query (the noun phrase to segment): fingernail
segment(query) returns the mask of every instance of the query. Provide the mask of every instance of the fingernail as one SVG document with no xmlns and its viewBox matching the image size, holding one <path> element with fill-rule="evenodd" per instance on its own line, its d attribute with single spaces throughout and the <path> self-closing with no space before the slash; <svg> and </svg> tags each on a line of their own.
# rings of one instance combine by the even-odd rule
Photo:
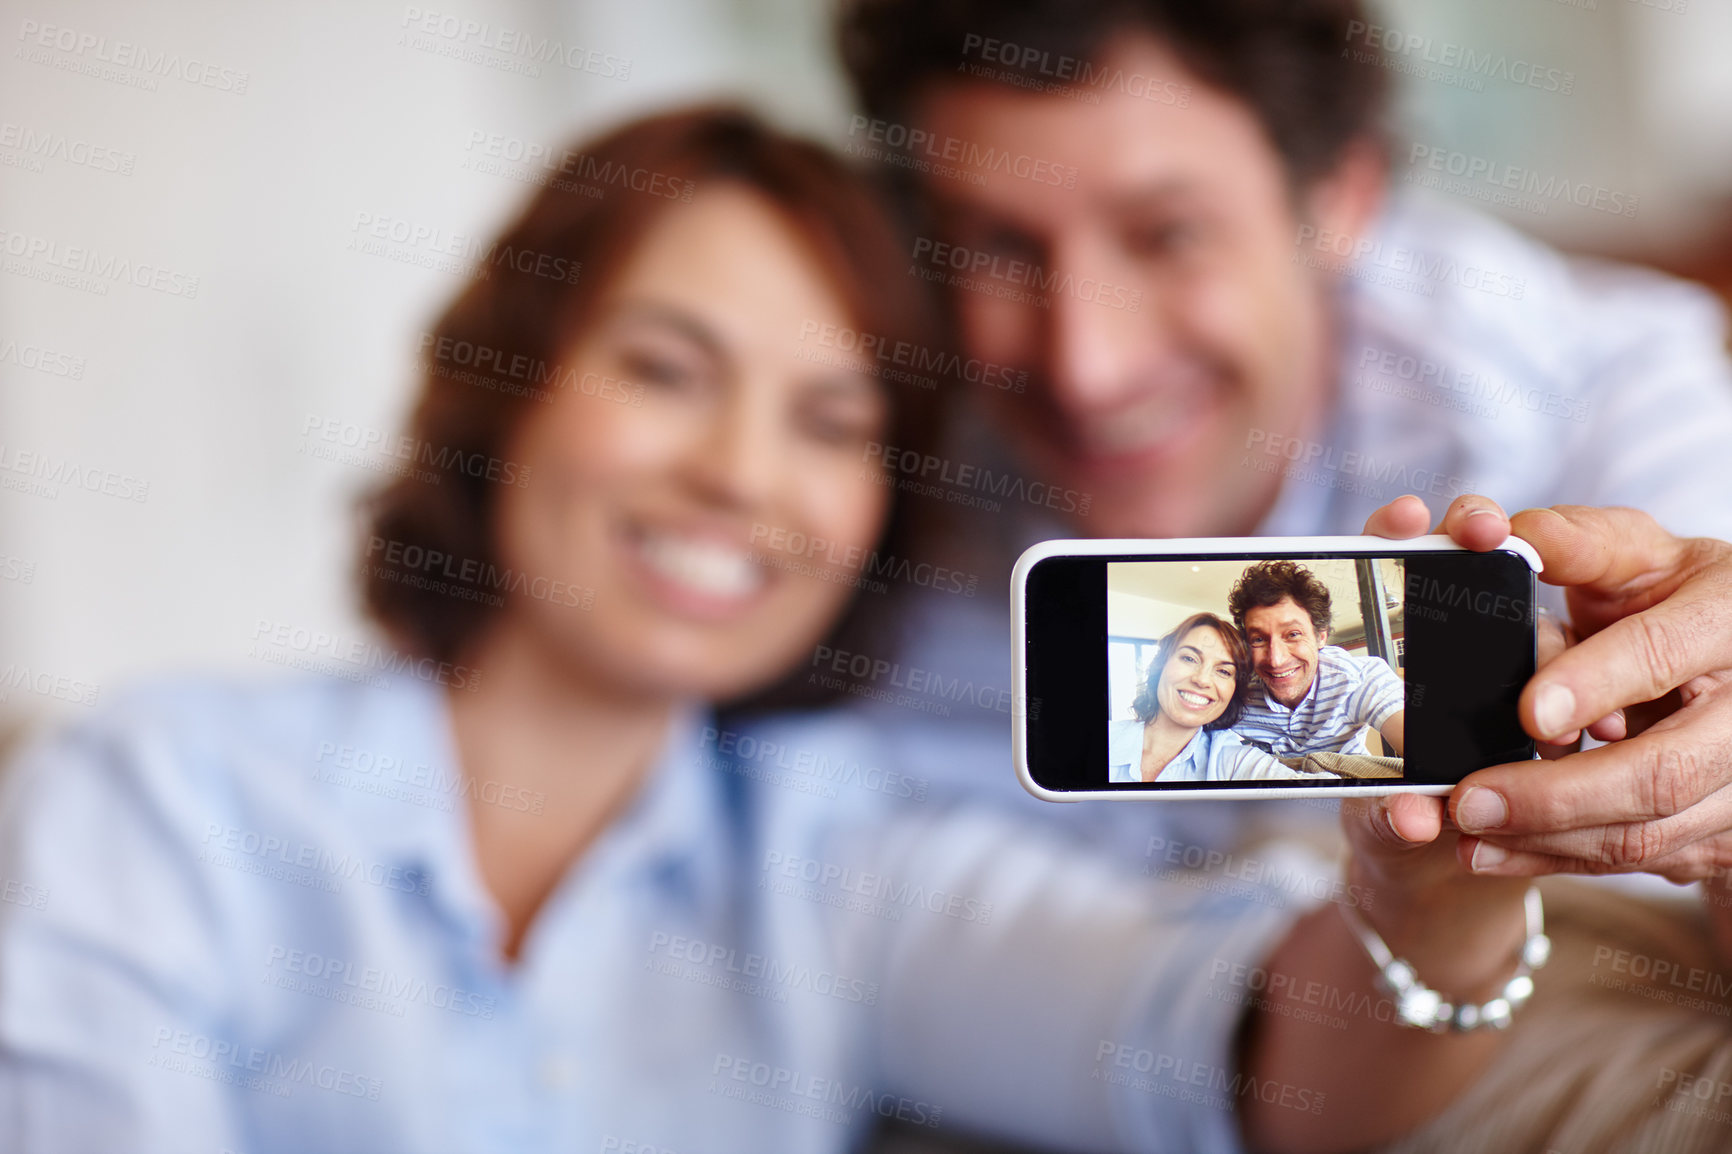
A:
<svg viewBox="0 0 1732 1154">
<path fill-rule="evenodd" d="M 1490 789 L 1482 787 L 1471 787 L 1463 796 L 1456 809 L 1456 824 L 1465 832 L 1474 833 L 1501 828 L 1508 819 L 1508 807 L 1501 795 Z"/>
<path fill-rule="evenodd" d="M 1390 837 L 1396 842 L 1402 844 L 1410 844 L 1409 839 L 1405 838 L 1397 828 L 1393 820 L 1393 815 L 1386 806 L 1381 812 L 1382 823 Z"/>
<path fill-rule="evenodd" d="M 1488 516 L 1498 516 L 1498 511 L 1488 508 L 1477 508 L 1470 511 L 1467 515 L 1470 519 L 1475 517 Z"/>
<path fill-rule="evenodd" d="M 1572 721 L 1576 707 L 1575 697 L 1570 689 L 1560 684 L 1553 683 L 1542 686 L 1536 693 L 1534 701 L 1534 718 L 1541 737 L 1550 738 L 1558 736 L 1573 728 Z"/>
<path fill-rule="evenodd" d="M 1494 868 L 1506 861 L 1509 856 L 1508 851 L 1487 842 L 1481 841 L 1475 847 L 1471 861 L 1471 867 L 1474 872 L 1480 872 Z"/>
</svg>

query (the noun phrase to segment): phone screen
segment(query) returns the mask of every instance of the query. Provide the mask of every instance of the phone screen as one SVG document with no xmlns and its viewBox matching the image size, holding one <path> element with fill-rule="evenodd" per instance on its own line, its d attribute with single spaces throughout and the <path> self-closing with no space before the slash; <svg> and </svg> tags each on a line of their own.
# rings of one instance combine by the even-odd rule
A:
<svg viewBox="0 0 1732 1154">
<path fill-rule="evenodd" d="M 1515 703 L 1534 669 L 1534 577 L 1526 562 L 1511 553 L 1393 552 L 1384 555 L 1270 554 L 1046 558 L 1029 571 L 1026 610 L 1029 770 L 1048 789 L 1100 791 L 1297 789 L 1451 783 L 1482 766 L 1531 758 L 1534 746 L 1520 726 Z"/>
</svg>

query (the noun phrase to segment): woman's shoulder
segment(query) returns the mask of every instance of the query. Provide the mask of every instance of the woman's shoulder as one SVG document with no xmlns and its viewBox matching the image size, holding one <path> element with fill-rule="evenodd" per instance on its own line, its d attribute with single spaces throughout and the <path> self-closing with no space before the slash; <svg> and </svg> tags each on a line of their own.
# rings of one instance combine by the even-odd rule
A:
<svg viewBox="0 0 1732 1154">
<path fill-rule="evenodd" d="M 1109 751 L 1119 752 L 1130 747 L 1133 741 L 1140 750 L 1144 723 L 1136 719 L 1109 721 Z"/>
<path fill-rule="evenodd" d="M 148 1012 L 154 1020 L 206 1023 L 257 1010 L 274 1023 L 279 1010 L 304 1023 L 306 1010 L 287 1003 L 261 1008 L 239 966 L 257 964 L 273 948 L 335 942 L 326 956 L 342 956 L 365 926 L 378 933 L 383 904 L 423 881 L 406 870 L 386 834 L 421 829 L 404 806 L 330 784 L 316 775 L 342 749 L 372 747 L 424 716 L 429 694 L 420 686 L 334 684 L 325 678 L 298 677 L 260 682 L 214 677 L 167 678 L 128 689 L 83 719 L 58 726 L 24 751 L 9 772 L 0 801 L 0 878 L 26 879 L 42 900 L 27 911 L 0 903 L 0 963 L 40 977 L 45 967 L 74 966 L 126 978 L 97 983 L 114 1001 L 123 1031 L 136 1023 L 126 1015 Z M 36 981 L 13 993 L 49 1001 L 65 988 Z"/>
<path fill-rule="evenodd" d="M 62 728 L 79 732 L 176 734 L 188 742 L 223 735 L 239 736 L 269 730 L 290 717 L 298 719 L 341 712 L 378 687 L 312 675 L 245 677 L 212 673 L 191 673 L 156 677 L 127 686 L 104 705 Z"/>
<path fill-rule="evenodd" d="M 153 680 L 126 689 L 88 715 L 58 723 L 24 747 L 7 774 L 4 809 L 9 814 L 40 807 L 70 792 L 86 794 L 106 807 L 146 809 L 188 834 L 229 812 L 276 804 L 315 785 L 320 765 L 335 763 L 349 752 L 427 712 L 416 688 L 394 683 L 364 685 L 311 676 L 252 681 L 223 676 L 180 676 Z"/>
<path fill-rule="evenodd" d="M 319 732 L 330 732 L 351 723 L 369 708 L 375 709 L 404 691 L 399 683 L 361 684 L 310 675 L 257 679 L 211 674 L 190 674 L 155 678 L 128 687 L 84 716 L 63 719 L 40 737 L 35 747 L 59 743 L 169 747 L 189 753 L 222 749 L 241 751 L 252 745 L 275 748 L 310 740 Z"/>
</svg>

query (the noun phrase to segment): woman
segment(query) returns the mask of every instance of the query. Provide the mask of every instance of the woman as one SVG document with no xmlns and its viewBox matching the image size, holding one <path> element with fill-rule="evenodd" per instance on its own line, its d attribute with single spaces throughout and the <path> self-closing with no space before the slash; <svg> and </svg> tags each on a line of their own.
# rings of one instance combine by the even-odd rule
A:
<svg viewBox="0 0 1732 1154">
<path fill-rule="evenodd" d="M 1231 729 L 1243 710 L 1252 674 L 1248 650 L 1236 627 L 1212 613 L 1200 612 L 1188 617 L 1161 639 L 1144 681 L 1133 703 L 1136 719 L 1109 722 L 1109 782 L 1190 782 L 1305 778 L 1316 781 L 1320 775 L 1294 771 L 1266 753 L 1240 741 Z"/>
<path fill-rule="evenodd" d="M 713 767 L 730 731 L 711 706 L 795 701 L 818 643 L 860 650 L 871 601 L 847 614 L 866 557 L 906 549 L 874 445 L 928 446 L 935 395 L 819 342 L 839 330 L 928 347 L 929 300 L 906 274 L 902 239 L 869 187 L 827 153 L 731 112 L 703 110 L 635 122 L 582 150 L 597 185 L 550 184 L 479 261 L 483 269 L 423 342 L 426 375 L 407 439 L 418 464 L 372 500 L 361 574 L 366 604 L 393 646 L 360 646 L 334 662 L 340 677 L 257 687 L 206 681 L 156 687 L 35 751 L 14 772 L 0 825 L 0 873 L 53 895 L 44 907 L 0 911 L 0 1147 L 38 1150 L 386 1150 L 607 1149 L 609 1140 L 676 1149 L 837 1149 L 876 1116 L 857 1100 L 817 1118 L 744 1101 L 755 1061 L 770 1057 L 833 1075 L 864 1068 L 860 1002 L 878 992 L 794 915 L 754 915 L 746 839 L 784 828 L 775 803 L 746 808 L 746 774 Z M 768 956 L 773 977 L 733 978 L 706 950 L 737 941 L 739 958 Z M 834 1006 L 845 1016 L 813 1026 L 830 1048 L 773 1043 Z M 717 1057 L 735 1055 L 747 1081 L 717 1084 Z M 812 853 L 801 826 L 778 849 Z M 764 987 L 747 997 L 720 981 Z"/>
</svg>

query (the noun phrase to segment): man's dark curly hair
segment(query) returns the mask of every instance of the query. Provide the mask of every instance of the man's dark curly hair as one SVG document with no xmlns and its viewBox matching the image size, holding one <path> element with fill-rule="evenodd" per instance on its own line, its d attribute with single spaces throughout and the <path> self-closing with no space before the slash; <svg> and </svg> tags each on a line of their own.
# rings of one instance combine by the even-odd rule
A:
<svg viewBox="0 0 1732 1154">
<path fill-rule="evenodd" d="M 871 116 L 908 125 L 927 91 L 943 82 L 1003 83 L 1008 91 L 1040 92 L 1054 72 L 1074 78 L 1080 62 L 1095 67 L 1125 33 L 1148 32 L 1167 45 L 1198 80 L 1248 106 L 1285 162 L 1292 187 L 1301 189 L 1333 168 L 1350 142 L 1381 139 L 1390 83 L 1379 48 L 1355 33 L 1368 25 L 1363 0 L 855 0 L 845 8 L 839 28 L 840 52 L 861 101 Z M 989 61 L 981 56 L 987 42 L 1015 47 L 1014 67 L 1003 68 L 1005 49 Z M 969 64 L 987 65 L 985 78 L 969 72 Z M 1062 57 L 1073 63 L 1061 71 L 1053 63 Z"/>
<path fill-rule="evenodd" d="M 1289 597 L 1307 612 L 1319 637 L 1326 635 L 1332 624 L 1331 597 L 1328 588 L 1311 571 L 1291 560 L 1270 560 L 1257 562 L 1247 567 L 1230 591 L 1228 605 L 1236 625 L 1243 631 L 1247 612 L 1252 608 L 1272 606 Z"/>
</svg>

